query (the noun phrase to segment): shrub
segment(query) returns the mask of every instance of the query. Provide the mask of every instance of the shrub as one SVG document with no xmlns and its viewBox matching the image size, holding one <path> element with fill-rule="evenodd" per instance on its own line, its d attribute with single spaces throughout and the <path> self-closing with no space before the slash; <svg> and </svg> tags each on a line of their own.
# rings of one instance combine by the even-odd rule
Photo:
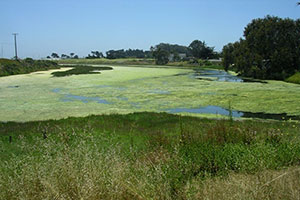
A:
<svg viewBox="0 0 300 200">
<path fill-rule="evenodd" d="M 288 78 L 287 77 L 286 82 L 295 83 L 296 84 L 300 84 L 300 72 L 298 72 L 296 73 Z"/>
</svg>

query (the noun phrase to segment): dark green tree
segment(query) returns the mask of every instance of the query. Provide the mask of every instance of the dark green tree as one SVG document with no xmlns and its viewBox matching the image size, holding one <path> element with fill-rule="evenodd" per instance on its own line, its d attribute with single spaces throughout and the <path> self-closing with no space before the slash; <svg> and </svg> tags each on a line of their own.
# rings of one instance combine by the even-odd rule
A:
<svg viewBox="0 0 300 200">
<path fill-rule="evenodd" d="M 177 62 L 181 60 L 181 59 L 178 53 L 176 52 L 172 55 L 174 55 L 173 60 Z"/>
<path fill-rule="evenodd" d="M 167 51 L 171 54 L 186 54 L 186 56 L 191 56 L 191 54 L 188 47 L 176 44 L 161 43 L 157 45 L 156 44 L 155 48 L 159 48 L 163 50 Z"/>
<path fill-rule="evenodd" d="M 300 64 L 299 54 L 300 44 L 300 39 L 299 35 L 300 31 L 299 20 L 295 21 L 291 19 L 283 19 L 276 17 L 268 16 L 262 19 L 256 19 L 251 22 L 245 29 L 244 33 L 246 44 L 249 49 L 253 55 L 252 56 L 253 59 L 251 64 L 259 70 L 266 74 L 266 78 L 277 79 L 283 79 L 287 78 L 286 76 L 293 74 Z"/>
<path fill-rule="evenodd" d="M 91 54 L 87 54 L 89 55 L 85 58 L 91 59 L 94 58 L 103 58 L 104 57 L 102 52 L 96 51 L 91 51 Z"/>
<path fill-rule="evenodd" d="M 234 64 L 234 45 L 232 43 L 228 43 L 230 44 L 225 45 L 222 50 L 223 58 L 222 62 L 225 70 L 226 71 L 228 70 L 230 65 Z"/>
<path fill-rule="evenodd" d="M 189 49 L 193 56 L 198 59 L 206 59 L 213 58 L 214 54 L 214 47 L 208 47 L 205 42 L 205 41 L 194 40 L 189 46 Z"/>
<path fill-rule="evenodd" d="M 159 48 L 154 48 L 152 47 L 151 49 L 153 56 L 155 59 L 156 64 L 159 65 L 164 65 L 168 63 L 169 61 L 169 57 L 170 53 L 167 51 L 163 49 Z"/>
<path fill-rule="evenodd" d="M 65 54 L 61 54 L 61 58 L 64 59 L 68 58 L 69 56 Z"/>
<path fill-rule="evenodd" d="M 103 58 L 103 56 L 102 52 L 96 51 L 91 51 L 93 57 L 96 58 Z"/>
<path fill-rule="evenodd" d="M 59 55 L 56 53 L 52 53 L 51 56 L 53 58 L 59 58 Z"/>
<path fill-rule="evenodd" d="M 228 69 L 229 65 L 233 62 L 237 71 L 242 75 L 256 78 L 269 79 L 284 79 L 293 74 L 298 70 L 300 70 L 300 24 L 300 20 L 284 19 L 268 16 L 262 19 L 254 19 L 251 23 L 247 25 L 244 31 L 244 35 L 245 39 L 242 39 L 233 45 L 233 46 L 229 44 L 223 47 L 223 60 L 224 68 Z"/>
</svg>

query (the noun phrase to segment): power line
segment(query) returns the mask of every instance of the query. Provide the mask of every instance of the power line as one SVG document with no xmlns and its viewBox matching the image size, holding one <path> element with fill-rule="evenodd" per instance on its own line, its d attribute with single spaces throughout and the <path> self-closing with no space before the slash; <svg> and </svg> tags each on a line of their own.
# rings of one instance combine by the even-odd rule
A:
<svg viewBox="0 0 300 200">
<path fill-rule="evenodd" d="M 17 41 L 16 37 L 18 34 L 19 33 L 15 33 L 11 34 L 14 35 L 15 49 L 15 59 L 18 60 L 17 51 Z"/>
</svg>

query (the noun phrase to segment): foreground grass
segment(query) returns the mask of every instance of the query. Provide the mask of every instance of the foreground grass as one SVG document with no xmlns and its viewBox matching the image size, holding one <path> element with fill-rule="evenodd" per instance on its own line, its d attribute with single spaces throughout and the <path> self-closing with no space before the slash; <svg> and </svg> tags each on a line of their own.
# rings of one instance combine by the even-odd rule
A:
<svg viewBox="0 0 300 200">
<path fill-rule="evenodd" d="M 162 113 L 136 113 L 138 114 L 92 116 L 81 118 L 72 118 L 37 122 L 17 123 L 12 122 L 0 124 L 0 159 L 0 199 L 280 199 L 292 199 L 299 198 L 299 168 L 300 156 L 299 123 L 246 121 L 212 120 L 178 116 Z"/>
</svg>

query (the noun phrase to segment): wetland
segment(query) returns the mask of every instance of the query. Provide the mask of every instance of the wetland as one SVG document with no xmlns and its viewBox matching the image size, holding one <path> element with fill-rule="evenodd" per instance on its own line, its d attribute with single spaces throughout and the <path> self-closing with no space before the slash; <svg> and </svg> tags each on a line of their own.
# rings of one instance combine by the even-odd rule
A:
<svg viewBox="0 0 300 200">
<path fill-rule="evenodd" d="M 18 75 L 0 78 L 0 107 L 3 112 L 0 113 L 0 121 L 25 121 L 55 119 L 65 118 L 71 116 L 85 116 L 93 114 L 109 114 L 116 113 L 125 114 L 135 112 L 166 112 L 178 114 L 214 118 L 222 118 L 226 117 L 241 118 L 284 119 L 299 119 L 300 109 L 298 102 L 300 98 L 300 89 L 299 85 L 278 81 L 264 81 L 244 79 L 233 73 L 229 73 L 222 70 L 184 68 L 174 67 L 136 66 L 118 66 L 96 65 L 88 67 L 87 73 L 75 76 L 67 72 L 74 72 L 74 68 L 71 67 L 22 75 Z M 53 77 L 58 74 L 67 74 L 68 76 Z M 81 67 L 76 71 L 82 72 Z"/>
</svg>

